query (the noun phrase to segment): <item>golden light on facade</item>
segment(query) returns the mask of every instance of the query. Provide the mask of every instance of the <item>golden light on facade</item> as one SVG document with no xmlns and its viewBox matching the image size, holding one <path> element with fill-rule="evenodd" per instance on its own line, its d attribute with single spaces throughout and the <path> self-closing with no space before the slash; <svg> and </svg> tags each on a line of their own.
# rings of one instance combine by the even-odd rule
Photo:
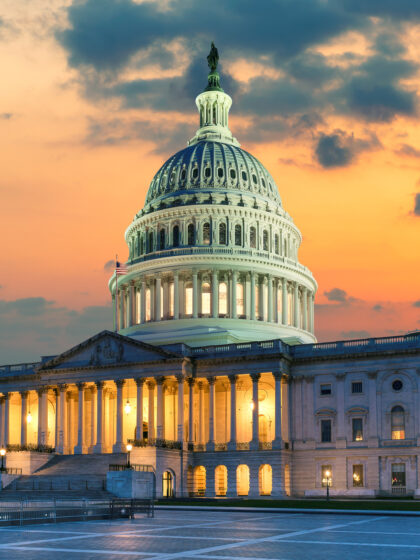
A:
<svg viewBox="0 0 420 560">
<path fill-rule="evenodd" d="M 126 414 L 128 415 L 131 411 L 131 405 L 129 401 L 127 399 L 127 401 L 124 408 Z"/>
<path fill-rule="evenodd" d="M 28 424 L 30 424 L 32 421 L 32 416 L 30 411 L 29 411 L 26 418 Z"/>
</svg>

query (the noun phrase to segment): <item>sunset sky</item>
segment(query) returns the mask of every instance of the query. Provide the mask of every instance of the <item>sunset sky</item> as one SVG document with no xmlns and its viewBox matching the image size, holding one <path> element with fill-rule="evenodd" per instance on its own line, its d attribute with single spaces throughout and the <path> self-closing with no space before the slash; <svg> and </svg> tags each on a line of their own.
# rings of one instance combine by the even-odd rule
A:
<svg viewBox="0 0 420 560">
<path fill-rule="evenodd" d="M 219 49 L 222 86 L 233 98 L 230 127 L 244 149 L 256 155 L 274 176 L 284 205 L 304 236 L 298 259 L 311 269 L 318 283 L 315 317 L 316 334 L 319 341 L 400 334 L 420 328 L 420 137 L 419 114 L 420 72 L 420 2 L 409 0 L 236 0 L 139 2 L 132 0 L 92 0 L 71 2 L 58 0 L 0 0 L 0 64 L 3 76 L 0 91 L 0 235 L 2 251 L 0 270 L 0 363 L 36 361 L 40 355 L 57 354 L 101 330 L 112 327 L 112 313 L 107 285 L 116 253 L 124 260 L 128 254 L 123 233 L 144 202 L 150 180 L 168 156 L 184 147 L 199 125 L 194 100 L 207 83 L 207 56 L 212 39 Z"/>
</svg>

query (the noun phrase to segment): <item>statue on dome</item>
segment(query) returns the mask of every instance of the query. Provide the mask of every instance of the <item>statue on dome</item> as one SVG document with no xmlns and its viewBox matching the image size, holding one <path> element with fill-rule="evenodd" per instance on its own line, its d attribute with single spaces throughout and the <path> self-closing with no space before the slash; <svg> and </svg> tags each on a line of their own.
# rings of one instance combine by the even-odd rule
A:
<svg viewBox="0 0 420 560">
<path fill-rule="evenodd" d="M 210 69 L 210 72 L 213 73 L 215 72 L 217 67 L 219 58 L 218 51 L 213 42 L 212 41 L 211 45 L 211 49 L 209 54 L 207 57 L 208 65 Z"/>
</svg>

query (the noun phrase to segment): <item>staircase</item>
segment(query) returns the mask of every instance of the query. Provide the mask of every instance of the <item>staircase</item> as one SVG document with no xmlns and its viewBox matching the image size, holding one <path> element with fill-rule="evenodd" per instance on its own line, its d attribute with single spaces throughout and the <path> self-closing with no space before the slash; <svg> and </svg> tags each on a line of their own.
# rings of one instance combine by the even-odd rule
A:
<svg viewBox="0 0 420 560">
<path fill-rule="evenodd" d="M 31 475 L 21 476 L 0 492 L 0 501 L 26 499 L 55 499 L 72 498 L 101 499 L 113 497 L 106 490 L 106 477 L 110 464 L 126 464 L 126 453 L 117 454 L 65 455 L 56 455 L 48 462 Z"/>
</svg>

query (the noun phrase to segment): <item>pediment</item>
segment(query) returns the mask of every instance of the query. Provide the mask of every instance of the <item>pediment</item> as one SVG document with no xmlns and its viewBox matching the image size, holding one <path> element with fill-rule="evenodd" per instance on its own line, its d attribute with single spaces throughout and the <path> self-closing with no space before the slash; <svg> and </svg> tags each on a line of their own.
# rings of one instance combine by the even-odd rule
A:
<svg viewBox="0 0 420 560">
<path fill-rule="evenodd" d="M 132 363 L 152 362 L 171 358 L 180 357 L 175 354 L 143 342 L 109 331 L 103 331 L 78 345 L 42 364 L 37 371 L 66 369 L 111 367 L 119 365 L 126 365 Z"/>
</svg>

